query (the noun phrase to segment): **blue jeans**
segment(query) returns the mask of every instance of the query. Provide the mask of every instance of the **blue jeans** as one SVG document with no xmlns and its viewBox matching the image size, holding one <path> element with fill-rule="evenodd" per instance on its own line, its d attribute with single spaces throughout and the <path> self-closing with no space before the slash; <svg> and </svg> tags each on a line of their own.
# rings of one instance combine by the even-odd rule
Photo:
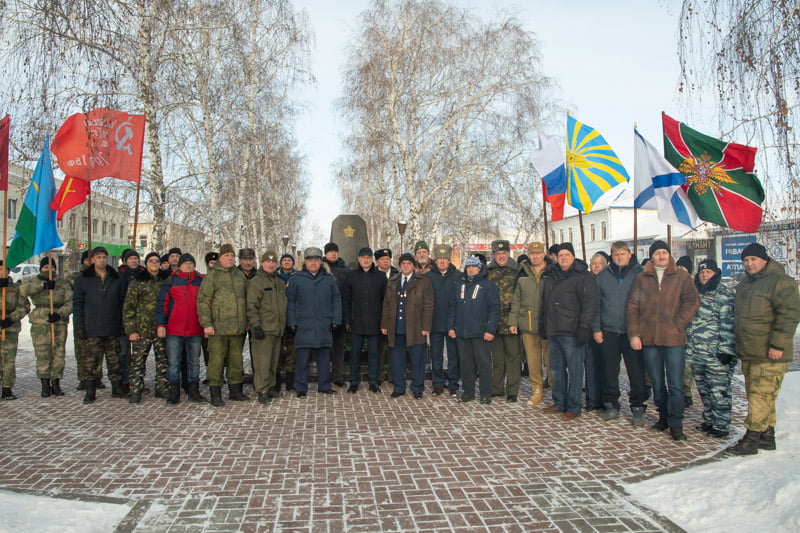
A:
<svg viewBox="0 0 800 533">
<path fill-rule="evenodd" d="M 426 344 L 420 344 L 409 346 L 406 345 L 406 335 L 395 335 L 395 345 L 392 349 L 391 354 L 391 370 L 395 393 L 405 394 L 406 388 L 405 371 L 408 359 L 410 358 L 411 364 L 412 379 L 410 388 L 413 393 L 422 393 L 424 390 L 424 364 Z"/>
<path fill-rule="evenodd" d="M 456 339 L 449 338 L 446 333 L 436 333 L 432 332 L 429 336 L 431 348 L 432 387 L 445 386 L 444 355 L 444 349 L 446 344 L 447 352 L 447 386 L 450 391 L 457 391 L 459 387 L 460 369 L 458 348 Z"/>
<path fill-rule="evenodd" d="M 296 367 L 294 384 L 295 390 L 299 393 L 308 391 L 309 369 L 311 354 L 312 350 L 316 352 L 316 357 L 318 377 L 318 392 L 326 391 L 331 389 L 331 347 L 322 347 L 317 349 L 307 348 L 296 348 Z"/>
<path fill-rule="evenodd" d="M 581 401 L 584 373 L 585 346 L 577 346 L 575 337 L 571 336 L 554 335 L 549 337 L 550 343 L 550 362 L 553 375 L 552 394 L 555 406 L 562 411 L 569 411 L 581 414 Z"/>
<path fill-rule="evenodd" d="M 181 384 L 181 363 L 184 352 L 186 353 L 187 369 L 188 372 L 187 383 L 199 383 L 199 359 L 201 348 L 202 336 L 196 336 L 188 337 L 172 335 L 167 335 L 166 339 L 166 343 L 168 362 L 168 369 L 167 376 L 170 384 Z"/>
<path fill-rule="evenodd" d="M 352 343 L 350 366 L 350 385 L 358 385 L 361 380 L 361 372 L 360 368 L 361 362 L 361 353 L 364 340 L 367 342 L 368 364 L 368 381 L 370 385 L 377 385 L 378 365 L 378 335 L 364 335 L 352 333 L 351 338 L 351 345 Z"/>
<path fill-rule="evenodd" d="M 683 413 L 684 407 L 683 382 L 685 363 L 685 355 L 684 346 L 643 346 L 644 361 L 647 372 L 650 376 L 653 390 L 654 402 L 658 410 L 660 419 L 666 419 L 669 427 L 682 428 Z"/>
</svg>

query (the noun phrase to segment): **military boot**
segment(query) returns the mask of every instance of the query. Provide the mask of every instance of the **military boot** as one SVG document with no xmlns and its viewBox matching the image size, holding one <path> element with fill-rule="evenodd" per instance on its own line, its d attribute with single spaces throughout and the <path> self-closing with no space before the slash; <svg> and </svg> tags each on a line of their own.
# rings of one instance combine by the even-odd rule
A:
<svg viewBox="0 0 800 533">
<path fill-rule="evenodd" d="M 78 385 L 76 388 L 76 390 L 80 391 L 85 390 L 85 380 L 80 380 L 82 381 L 79 381 Z"/>
<path fill-rule="evenodd" d="M 272 390 L 279 393 L 281 391 L 282 381 L 281 373 L 278 370 L 275 375 L 275 384 L 272 388 Z"/>
<path fill-rule="evenodd" d="M 645 414 L 645 406 L 640 406 L 638 407 L 631 407 L 632 415 L 632 425 L 639 427 L 646 425 Z"/>
<path fill-rule="evenodd" d="M 154 396 L 155 398 L 166 399 L 168 396 L 168 391 L 164 389 L 158 385 L 155 386 L 155 391 Z"/>
<path fill-rule="evenodd" d="M 85 395 L 83 401 L 84 404 L 88 404 L 93 403 L 96 399 L 96 381 L 89 379 L 85 381 Z"/>
<path fill-rule="evenodd" d="M 12 391 L 11 387 L 2 387 L 2 399 L 7 400 L 14 400 L 18 398 L 16 397 Z"/>
<path fill-rule="evenodd" d="M 133 391 L 129 393 L 128 399 L 130 404 L 139 404 L 141 401 L 141 396 L 142 396 L 141 392 L 135 392 Z"/>
<path fill-rule="evenodd" d="M 51 396 L 50 384 L 50 380 L 46 378 L 40 378 L 41 384 L 41 397 L 46 398 Z"/>
<path fill-rule="evenodd" d="M 103 389 L 107 388 L 106 387 L 106 386 L 102 380 L 102 378 L 97 378 L 95 381 L 95 386 L 96 390 Z"/>
<path fill-rule="evenodd" d="M 229 400 L 236 401 L 248 401 L 251 399 L 242 393 L 243 384 L 228 384 L 229 392 Z"/>
<path fill-rule="evenodd" d="M 763 450 L 776 450 L 775 431 L 773 426 L 769 426 L 761 435 L 759 442 L 758 449 Z"/>
<path fill-rule="evenodd" d="M 217 407 L 221 407 L 225 405 L 224 401 L 222 400 L 221 391 L 221 386 L 210 386 L 209 389 L 211 398 L 210 402 L 212 406 Z"/>
<path fill-rule="evenodd" d="M 293 372 L 287 372 L 286 375 L 286 390 L 287 392 L 296 390 L 295 389 L 294 384 L 295 377 L 295 373 Z"/>
<path fill-rule="evenodd" d="M 613 402 L 605 402 L 604 404 L 603 411 L 598 415 L 601 420 L 608 421 L 620 417 L 620 412 L 619 408 L 614 406 Z"/>
<path fill-rule="evenodd" d="M 188 393 L 187 393 L 189 401 L 196 403 L 200 403 L 207 402 L 206 398 L 202 396 L 199 390 L 199 383 L 188 383 L 187 385 Z"/>
<path fill-rule="evenodd" d="M 762 432 L 748 430 L 747 431 L 743 438 L 734 445 L 727 448 L 725 452 L 732 455 L 757 455 Z"/>
<path fill-rule="evenodd" d="M 111 394 L 112 398 L 122 398 L 126 397 L 122 389 L 122 385 L 121 381 L 111 381 L 112 389 Z"/>
<path fill-rule="evenodd" d="M 52 379 L 50 385 L 51 383 L 51 393 L 55 396 L 63 396 L 64 394 L 60 386 L 60 379 Z"/>
<path fill-rule="evenodd" d="M 180 403 L 180 397 L 181 383 L 169 383 L 169 394 L 165 404 L 174 405 Z"/>
</svg>

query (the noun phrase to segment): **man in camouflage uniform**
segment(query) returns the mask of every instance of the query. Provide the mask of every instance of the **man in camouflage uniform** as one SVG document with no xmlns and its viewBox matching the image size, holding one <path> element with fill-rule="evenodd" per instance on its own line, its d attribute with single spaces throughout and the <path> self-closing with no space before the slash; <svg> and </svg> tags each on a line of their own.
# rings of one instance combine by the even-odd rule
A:
<svg viewBox="0 0 800 533">
<path fill-rule="evenodd" d="M 765 248 L 761 244 L 751 243 L 741 253 L 746 275 L 736 288 L 734 311 L 734 322 L 736 354 L 741 360 L 748 402 L 748 414 L 744 424 L 747 431 L 743 438 L 735 445 L 727 449 L 728 453 L 736 455 L 756 455 L 759 449 L 776 450 L 775 436 L 776 414 L 775 405 L 789 362 L 793 360 L 793 339 L 800 316 L 800 295 L 795 281 L 785 273 L 784 268 L 768 256 Z"/>
<path fill-rule="evenodd" d="M 34 308 L 30 314 L 31 334 L 36 360 L 36 373 L 41 382 L 41 397 L 63 396 L 60 386 L 65 364 L 65 346 L 67 334 L 68 317 L 72 312 L 72 303 L 73 285 L 68 279 L 60 278 L 56 279 L 56 264 L 52 258 L 46 257 L 40 263 L 40 274 L 20 285 L 20 293 L 33 303 Z M 51 294 L 52 298 L 53 312 L 50 312 Z"/>
<path fill-rule="evenodd" d="M 246 401 L 250 399 L 242 393 L 243 373 L 243 363 L 242 352 L 247 325 L 246 308 L 246 295 L 247 279 L 240 269 L 235 267 L 235 253 L 232 244 L 223 244 L 220 250 L 219 260 L 204 278 L 200 287 L 197 303 L 198 318 L 208 340 L 209 354 L 209 363 L 207 371 L 212 406 L 217 407 L 225 406 L 221 396 L 221 387 L 226 379 L 229 390 L 229 399 L 235 401 Z"/>
<path fill-rule="evenodd" d="M 6 400 L 13 400 L 18 398 L 12 392 L 16 376 L 15 363 L 19 332 L 21 328 L 20 321 L 30 310 L 30 302 L 19 292 L 19 286 L 7 277 L 7 271 L 0 260 L 0 290 L 5 289 L 5 297 L 6 311 L 5 318 L 0 319 L 0 327 L 5 333 L 5 339 L 0 340 L 0 383 L 2 383 L 2 398 Z"/>
<path fill-rule="evenodd" d="M 488 266 L 487 279 L 495 284 L 499 292 L 501 304 L 501 316 L 496 335 L 492 342 L 493 383 L 492 390 L 492 396 L 501 396 L 506 395 L 507 401 L 512 403 L 517 401 L 521 378 L 521 353 L 519 336 L 510 333 L 508 322 L 517 281 L 517 263 L 510 255 L 510 243 L 506 240 L 494 240 L 492 244 L 493 259 Z"/>
<path fill-rule="evenodd" d="M 280 393 L 274 390 L 276 373 L 281 349 L 281 338 L 286 326 L 286 313 L 287 309 L 286 284 L 276 275 L 277 263 L 277 255 L 271 251 L 266 251 L 261 258 L 261 265 L 255 277 L 250 280 L 247 291 L 247 314 L 253 336 L 251 357 L 254 365 L 254 389 L 258 395 L 258 401 L 263 404 L 267 404 L 275 397 L 279 397 Z"/>
<path fill-rule="evenodd" d="M 138 273 L 129 285 L 123 305 L 122 318 L 124 331 L 130 344 L 129 370 L 130 382 L 129 403 L 140 403 L 143 390 L 147 356 L 152 348 L 156 362 L 155 398 L 167 398 L 167 365 L 166 340 L 158 337 L 155 323 L 157 299 L 164 280 L 169 276 L 167 272 L 160 270 L 160 256 L 153 251 L 145 257 L 145 270 Z"/>
</svg>

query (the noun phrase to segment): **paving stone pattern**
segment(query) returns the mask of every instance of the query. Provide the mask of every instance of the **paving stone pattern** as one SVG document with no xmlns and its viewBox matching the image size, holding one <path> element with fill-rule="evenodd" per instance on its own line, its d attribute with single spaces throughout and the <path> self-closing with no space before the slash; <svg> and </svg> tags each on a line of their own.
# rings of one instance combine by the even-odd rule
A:
<svg viewBox="0 0 800 533">
<path fill-rule="evenodd" d="M 526 404 L 531 392 L 526 379 L 517 404 L 497 399 L 490 405 L 461 404 L 448 396 L 435 396 L 390 398 L 391 387 L 384 383 L 382 395 L 369 392 L 363 383 L 359 394 L 320 395 L 312 390 L 305 400 L 288 395 L 266 406 L 253 402 L 230 402 L 222 409 L 185 402 L 173 407 L 148 395 L 138 406 L 110 397 L 110 388 L 99 391 L 97 403 L 86 407 L 75 387 L 74 359 L 69 355 L 64 397 L 40 398 L 31 350 L 21 347 L 18 365 L 17 400 L 0 402 L 0 488 L 78 499 L 116 498 L 136 505 L 117 531 L 303 531 L 328 532 L 453 531 L 681 531 L 671 521 L 637 505 L 619 488 L 617 481 L 649 477 L 710 459 L 725 445 L 694 431 L 701 410 L 696 406 L 688 410 L 686 443 L 673 443 L 667 435 L 631 427 L 626 406 L 622 418 L 605 423 L 589 412 L 569 423 Z M 737 381 L 734 423 L 740 426 L 746 407 Z M 152 390 L 152 360 L 146 385 Z M 650 423 L 657 419 L 651 406 L 647 415 Z"/>
</svg>

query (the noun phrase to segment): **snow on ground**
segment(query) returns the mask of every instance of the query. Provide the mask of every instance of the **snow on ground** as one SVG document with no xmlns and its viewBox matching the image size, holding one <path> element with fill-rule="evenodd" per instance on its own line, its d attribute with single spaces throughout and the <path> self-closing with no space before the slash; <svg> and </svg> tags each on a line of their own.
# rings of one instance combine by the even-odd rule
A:
<svg viewBox="0 0 800 533">
<path fill-rule="evenodd" d="M 643 504 L 669 519 L 689 532 L 723 532 L 746 531 L 795 532 L 800 530 L 800 463 L 800 372 L 790 372 L 785 376 L 777 407 L 777 451 L 760 451 L 757 456 L 731 457 L 678 472 L 657 477 L 640 483 L 623 485 L 627 491 Z"/>
<path fill-rule="evenodd" d="M 16 493 L 8 491 L 0 491 L 0 533 L 17 533 L 33 531 L 44 533 L 74 533 L 107 532 L 112 531 L 131 509 L 129 505 L 80 501 L 54 498 L 43 496 Z"/>
</svg>

